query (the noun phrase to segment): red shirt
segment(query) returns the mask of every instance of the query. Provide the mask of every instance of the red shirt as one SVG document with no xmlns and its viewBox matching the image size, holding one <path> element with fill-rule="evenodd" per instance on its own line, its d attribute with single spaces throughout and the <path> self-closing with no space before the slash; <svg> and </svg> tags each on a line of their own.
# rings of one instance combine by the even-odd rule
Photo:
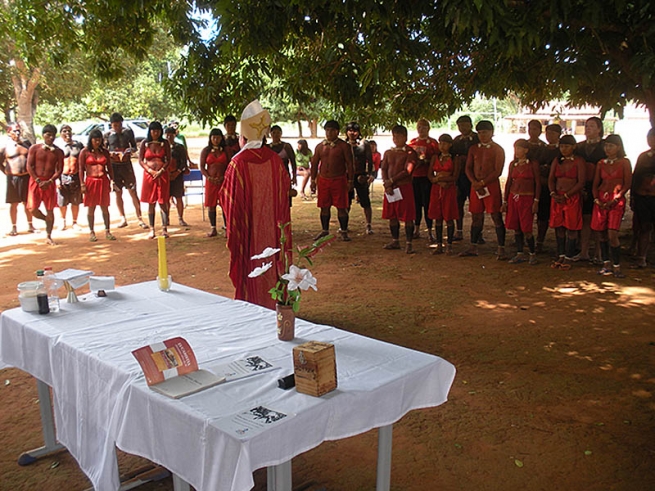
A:
<svg viewBox="0 0 655 491">
<path fill-rule="evenodd" d="M 416 165 L 412 177 L 427 177 L 430 163 L 433 155 L 439 154 L 438 141 L 430 137 L 426 139 L 420 139 L 417 137 L 410 141 L 408 145 L 414 149 L 419 157 L 417 160 Z M 420 158 L 423 154 L 424 159 Z"/>
</svg>

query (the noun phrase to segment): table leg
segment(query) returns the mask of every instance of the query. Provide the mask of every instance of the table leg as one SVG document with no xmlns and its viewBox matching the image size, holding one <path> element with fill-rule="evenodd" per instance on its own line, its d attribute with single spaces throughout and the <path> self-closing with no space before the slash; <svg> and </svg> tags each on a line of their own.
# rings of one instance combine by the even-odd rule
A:
<svg viewBox="0 0 655 491">
<path fill-rule="evenodd" d="M 18 464 L 23 466 L 31 464 L 40 458 L 66 448 L 56 441 L 56 434 L 52 406 L 50 396 L 50 390 L 47 384 L 37 379 L 37 389 L 44 441 L 45 445 L 41 447 L 22 453 L 18 460 Z"/>
<path fill-rule="evenodd" d="M 174 491 L 190 491 L 190 485 L 180 477 L 176 474 L 172 474 L 173 480 Z"/>
<path fill-rule="evenodd" d="M 390 491 L 390 486 L 391 462 L 392 458 L 392 433 L 393 425 L 388 425 L 379 428 L 378 433 L 378 451 L 377 470 L 376 491 Z"/>
<path fill-rule="evenodd" d="M 286 462 L 275 466 L 271 466 L 267 468 L 267 491 L 292 491 L 292 473 L 291 460 Z"/>
</svg>

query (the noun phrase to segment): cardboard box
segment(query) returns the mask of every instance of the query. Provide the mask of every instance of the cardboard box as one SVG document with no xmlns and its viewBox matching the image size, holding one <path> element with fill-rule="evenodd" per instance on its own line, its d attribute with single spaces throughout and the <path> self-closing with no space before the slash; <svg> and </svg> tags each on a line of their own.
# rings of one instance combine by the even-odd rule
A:
<svg viewBox="0 0 655 491">
<path fill-rule="evenodd" d="M 293 356 L 296 391 L 314 396 L 321 396 L 337 388 L 337 381 L 335 349 L 333 344 L 315 341 L 311 341 L 293 348 Z"/>
</svg>

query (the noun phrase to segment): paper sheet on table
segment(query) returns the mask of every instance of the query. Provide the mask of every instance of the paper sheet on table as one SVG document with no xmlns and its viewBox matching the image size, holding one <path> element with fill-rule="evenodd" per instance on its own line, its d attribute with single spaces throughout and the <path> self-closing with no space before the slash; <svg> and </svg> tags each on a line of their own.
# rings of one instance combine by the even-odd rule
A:
<svg viewBox="0 0 655 491">
<path fill-rule="evenodd" d="M 64 281 L 67 281 L 74 290 L 84 285 L 89 282 L 89 277 L 94 274 L 92 271 L 88 271 L 80 270 L 70 268 L 54 274 L 53 275 L 54 278 Z"/>
<path fill-rule="evenodd" d="M 257 406 L 245 411 L 219 420 L 214 424 L 220 429 L 228 433 L 241 440 L 249 439 L 258 434 L 294 416 L 294 414 L 288 414 L 268 408 L 264 406 Z"/>
<path fill-rule="evenodd" d="M 225 377 L 226 381 L 231 381 L 257 374 L 264 373 L 279 368 L 258 356 L 251 356 L 247 358 L 236 360 L 227 364 L 206 367 L 220 377 Z"/>
<path fill-rule="evenodd" d="M 93 291 L 103 290 L 108 291 L 115 290 L 115 277 L 111 276 L 90 276 L 89 279 L 90 286 L 90 290 Z"/>
<path fill-rule="evenodd" d="M 385 196 L 388 202 L 391 203 L 402 200 L 403 198 L 402 194 L 399 188 L 394 188 L 392 194 L 389 194 L 385 193 Z"/>
</svg>

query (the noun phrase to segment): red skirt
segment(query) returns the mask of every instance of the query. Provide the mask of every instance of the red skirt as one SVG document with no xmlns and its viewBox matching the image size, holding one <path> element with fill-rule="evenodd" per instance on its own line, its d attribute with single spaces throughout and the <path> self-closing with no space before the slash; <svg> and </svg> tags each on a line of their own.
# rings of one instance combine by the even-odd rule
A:
<svg viewBox="0 0 655 491">
<path fill-rule="evenodd" d="M 383 219 L 397 219 L 404 222 L 413 222 L 416 218 L 416 212 L 414 198 L 413 187 L 411 183 L 399 186 L 400 191 L 402 196 L 401 200 L 390 203 L 388 201 L 386 191 L 384 196 L 382 216 Z"/>
<path fill-rule="evenodd" d="M 95 206 L 108 207 L 110 204 L 110 181 L 106 175 L 101 177 L 96 177 L 86 176 L 85 185 L 86 190 L 84 194 L 83 202 L 86 207 Z"/>
<path fill-rule="evenodd" d="M 457 203 L 457 188 L 453 183 L 450 187 L 446 188 L 441 187 L 439 184 L 433 184 L 431 189 L 430 202 L 428 212 L 428 218 L 435 220 L 443 220 L 447 221 L 456 220 L 459 218 L 459 213 Z"/>
<path fill-rule="evenodd" d="M 53 210 L 57 205 L 57 192 L 56 194 L 57 186 L 53 181 L 46 189 L 41 188 L 34 179 L 30 178 L 28 188 L 28 200 L 27 205 L 28 209 L 37 209 L 43 202 L 47 210 Z"/>
<path fill-rule="evenodd" d="M 165 171 L 159 178 L 154 179 L 148 172 L 144 171 L 141 193 L 141 197 L 140 201 L 144 203 L 153 204 L 157 203 L 162 204 L 168 203 L 170 196 L 170 189 L 169 174 Z"/>
</svg>

